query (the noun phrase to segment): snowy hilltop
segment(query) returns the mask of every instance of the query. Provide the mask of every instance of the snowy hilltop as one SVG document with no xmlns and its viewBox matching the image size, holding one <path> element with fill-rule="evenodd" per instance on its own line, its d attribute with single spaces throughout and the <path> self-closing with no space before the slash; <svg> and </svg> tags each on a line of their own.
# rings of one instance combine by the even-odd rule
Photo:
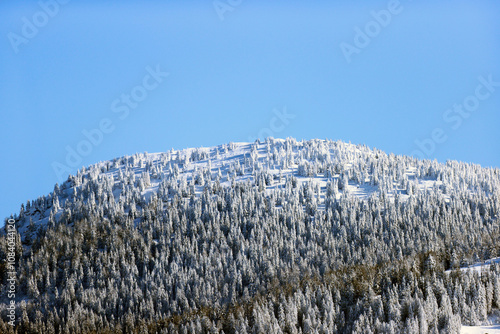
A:
<svg viewBox="0 0 500 334">
<path fill-rule="evenodd" d="M 122 203 L 128 187 L 141 202 L 149 202 L 152 196 L 159 197 L 164 201 L 172 200 L 174 193 L 182 198 L 199 197 L 207 187 L 229 187 L 237 183 L 247 183 L 265 189 L 267 195 L 285 189 L 288 184 L 305 186 L 315 191 L 313 201 L 316 209 L 324 209 L 326 198 L 333 194 L 335 199 L 352 196 L 362 199 L 384 195 L 388 198 L 405 201 L 412 195 L 429 193 L 449 201 L 451 193 L 467 185 L 466 193 L 487 196 L 491 195 L 491 189 L 482 187 L 476 172 L 485 170 L 498 177 L 497 170 L 482 169 L 478 166 L 449 162 L 446 166 L 433 161 L 422 161 L 409 157 L 388 155 L 379 150 L 371 150 L 365 146 L 349 144 L 338 141 L 316 140 L 298 142 L 291 138 L 286 140 L 269 138 L 266 142 L 242 143 L 231 143 L 209 148 L 193 148 L 162 153 L 141 153 L 96 164 L 81 170 L 61 186 L 56 185 L 54 192 L 22 207 L 21 214 L 28 215 L 35 224 L 48 222 L 50 214 L 54 216 L 62 214 L 65 201 L 79 197 L 85 202 L 90 198 L 86 192 L 79 193 L 92 181 L 103 185 L 102 190 L 112 188 L 106 195 L 117 203 Z M 128 213 L 131 206 L 125 206 L 123 212 Z"/>
<path fill-rule="evenodd" d="M 27 202 L 10 221 L 15 223 L 17 290 L 15 301 L 17 316 L 15 325 L 18 331 L 42 333 L 134 332 L 243 333 L 336 333 L 459 332 L 462 325 L 488 325 L 500 315 L 500 264 L 495 259 L 481 270 L 457 270 L 500 256 L 500 170 L 452 161 L 446 163 L 390 154 L 361 145 L 328 140 L 269 139 L 250 143 L 231 143 L 212 147 L 137 154 L 95 164 L 79 171 L 49 194 Z M 1 307 L 0 333 L 13 330 L 6 317 L 9 310 Z M 8 253 L 9 233 L 7 227 L 0 237 L 0 252 Z M 6 288 L 9 276 L 7 268 L 0 266 L 0 279 Z"/>
</svg>

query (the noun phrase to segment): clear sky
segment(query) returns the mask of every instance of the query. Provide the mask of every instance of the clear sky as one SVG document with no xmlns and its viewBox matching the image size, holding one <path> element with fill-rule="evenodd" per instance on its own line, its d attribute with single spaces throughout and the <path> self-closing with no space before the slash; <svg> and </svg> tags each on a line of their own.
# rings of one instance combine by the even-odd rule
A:
<svg viewBox="0 0 500 334">
<path fill-rule="evenodd" d="M 381 149 L 389 153 L 412 155 L 443 161 L 453 159 L 496 167 L 500 167 L 500 1 L 297 1 L 231 0 L 211 1 L 92 1 L 42 0 L 38 1 L 1 1 L 0 6 L 0 112 L 1 116 L 0 213 L 3 218 L 19 210 L 20 204 L 52 191 L 54 185 L 82 166 L 138 152 L 156 152 L 191 147 L 210 146 L 233 141 L 248 141 L 260 136 L 338 139 Z"/>
</svg>

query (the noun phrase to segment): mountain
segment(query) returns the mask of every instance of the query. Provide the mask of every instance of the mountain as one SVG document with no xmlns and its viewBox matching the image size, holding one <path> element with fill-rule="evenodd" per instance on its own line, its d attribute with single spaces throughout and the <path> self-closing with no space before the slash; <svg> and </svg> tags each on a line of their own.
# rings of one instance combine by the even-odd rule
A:
<svg viewBox="0 0 500 334">
<path fill-rule="evenodd" d="M 482 271 L 458 269 L 500 256 L 500 169 L 451 161 L 446 164 L 390 154 L 364 146 L 329 140 L 269 139 L 263 142 L 233 143 L 212 147 L 127 156 L 83 168 L 49 194 L 22 205 L 19 214 L 9 219 L 0 237 L 0 280 L 3 292 L 2 296 L 0 333 L 106 333 L 373 333 L 459 333 L 461 324 L 475 326 L 500 316 L 500 263 L 492 260 Z"/>
</svg>

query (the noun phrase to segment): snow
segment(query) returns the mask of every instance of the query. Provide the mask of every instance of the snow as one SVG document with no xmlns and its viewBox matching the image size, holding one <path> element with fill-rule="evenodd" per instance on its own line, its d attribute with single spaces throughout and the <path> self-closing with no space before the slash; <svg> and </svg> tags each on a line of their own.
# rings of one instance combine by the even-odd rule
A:
<svg viewBox="0 0 500 334">
<path fill-rule="evenodd" d="M 235 182 L 253 182 L 251 159 L 274 177 L 272 184 L 266 186 L 266 190 L 268 194 L 285 186 L 287 178 L 295 177 L 298 184 L 311 183 L 313 189 L 318 187 L 320 191 L 318 205 L 319 210 L 323 209 L 327 183 L 335 179 L 339 180 L 339 173 L 329 178 L 321 174 L 314 176 L 299 176 L 299 158 L 285 167 L 267 162 L 268 151 L 266 142 L 238 142 L 217 146 L 201 148 L 191 148 L 163 153 L 148 153 L 142 158 L 156 165 L 161 165 L 162 160 L 170 156 L 171 163 L 179 165 L 179 179 L 184 178 L 189 185 L 195 175 L 196 171 L 202 171 L 211 166 L 210 172 L 213 180 L 220 171 L 222 177 L 220 181 L 222 186 L 227 187 L 231 185 L 233 178 Z M 370 184 L 370 176 L 367 176 L 364 183 L 357 183 L 349 180 L 346 190 L 337 192 L 337 200 L 348 194 L 363 199 L 367 199 L 380 192 L 379 186 Z M 415 191 L 427 192 L 435 189 L 443 183 L 434 179 L 417 179 L 415 167 L 411 166 L 406 171 L 405 176 L 414 182 L 416 187 Z M 357 156 L 363 154 L 356 145 L 345 143 L 350 161 L 345 161 L 343 165 L 345 169 L 351 168 Z M 398 184 L 394 181 L 394 190 L 387 193 L 388 197 L 394 199 L 397 192 L 401 201 L 406 201 L 411 196 L 406 193 L 406 189 L 398 189 Z M 160 181 L 152 178 L 150 186 L 141 193 L 147 201 L 153 194 L 157 192 Z M 195 151 L 207 153 L 208 158 L 183 164 L 185 156 L 190 157 Z M 135 177 L 139 178 L 146 168 L 132 167 Z M 198 197 L 202 193 L 203 187 L 195 186 L 195 193 Z M 285 140 L 275 138 L 274 142 L 284 145 Z M 328 149 L 324 153 L 333 156 L 337 153 Z M 118 168 L 108 172 L 114 176 L 118 174 Z M 168 171 L 163 170 L 164 176 L 169 175 Z M 281 172 L 281 181 L 278 180 Z M 118 200 L 119 194 L 114 198 Z"/>
<path fill-rule="evenodd" d="M 500 257 L 496 257 L 498 258 L 493 258 L 485 261 L 483 262 L 477 263 L 465 268 L 461 268 L 462 271 L 471 270 L 476 271 L 480 274 L 481 272 L 488 271 L 492 263 L 500 263 Z"/>
<path fill-rule="evenodd" d="M 489 271 L 490 266 L 495 263 L 500 263 L 500 257 L 496 257 L 496 258 L 489 259 L 484 261 L 485 262 L 479 262 L 474 264 L 467 267 L 460 268 L 461 271 L 464 272 L 470 271 L 474 271 L 481 275 L 481 273 Z M 444 273 L 449 273 L 453 270 L 448 270 Z"/>
<path fill-rule="evenodd" d="M 500 334 L 500 324 L 496 324 L 498 325 L 477 326 L 466 326 L 462 325 L 461 332 L 461 334 Z"/>
</svg>

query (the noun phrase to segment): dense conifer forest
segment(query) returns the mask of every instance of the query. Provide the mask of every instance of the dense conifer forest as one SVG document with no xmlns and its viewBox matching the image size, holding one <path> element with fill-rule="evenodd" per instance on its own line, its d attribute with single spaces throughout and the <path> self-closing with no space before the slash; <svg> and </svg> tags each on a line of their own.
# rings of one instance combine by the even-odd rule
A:
<svg viewBox="0 0 500 334">
<path fill-rule="evenodd" d="M 47 195 L 23 204 L 18 214 L 10 218 L 16 221 L 15 245 L 17 282 L 15 327 L 9 324 L 6 310 L 8 269 L 4 262 L 0 263 L 1 300 L 0 333 L 438 333 L 459 333 L 462 325 L 477 325 L 500 316 L 500 264 L 493 261 L 479 270 L 465 269 L 471 265 L 500 257 L 500 169 L 450 161 L 444 163 L 391 154 L 359 145 L 329 140 L 298 141 L 291 138 L 283 140 L 269 138 L 264 142 L 227 144 L 213 147 L 128 156 L 104 162 L 82 169 Z M 8 250 L 8 233 L 4 230 L 0 238 L 0 259 L 6 259 Z"/>
</svg>

